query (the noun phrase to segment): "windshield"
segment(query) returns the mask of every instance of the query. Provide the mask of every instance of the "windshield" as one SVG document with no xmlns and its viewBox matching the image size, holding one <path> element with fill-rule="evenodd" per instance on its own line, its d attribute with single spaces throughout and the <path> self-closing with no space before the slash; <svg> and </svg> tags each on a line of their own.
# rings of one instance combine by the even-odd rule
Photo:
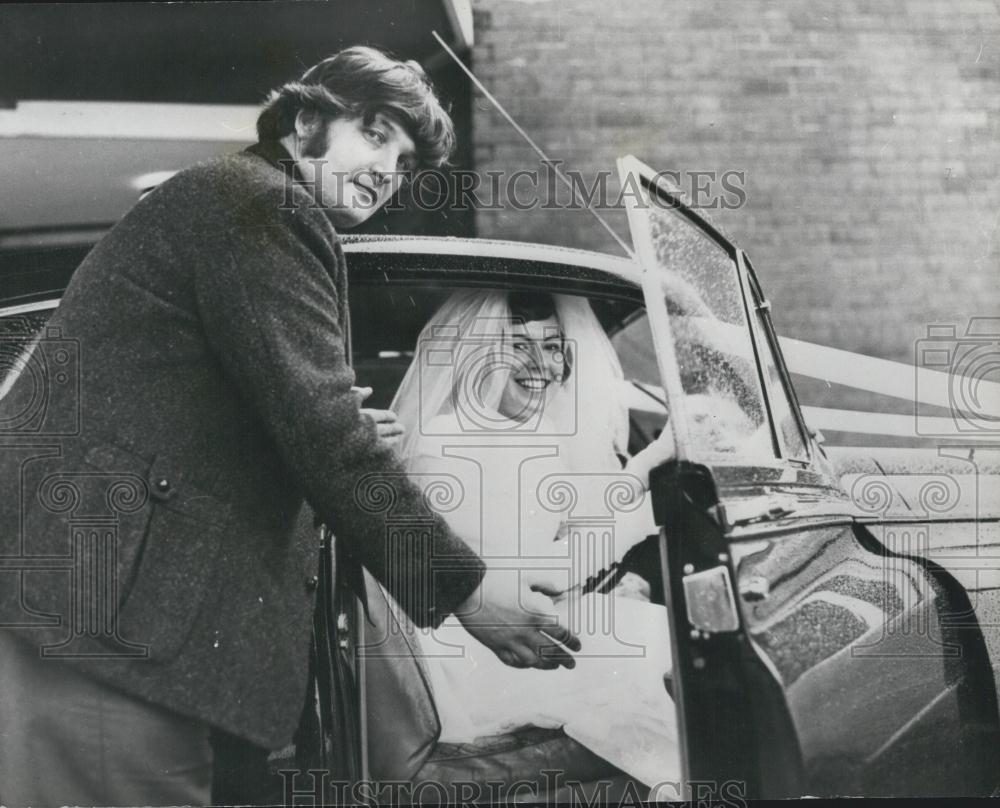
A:
<svg viewBox="0 0 1000 808">
<path fill-rule="evenodd" d="M 629 213 L 633 218 L 642 217 L 636 241 L 644 262 L 653 261 L 660 275 L 683 395 L 684 423 L 674 426 L 687 431 L 691 456 L 721 461 L 775 457 L 737 266 L 730 253 L 664 199 L 647 197 Z M 631 324 L 631 328 L 649 328 L 638 321 Z"/>
</svg>

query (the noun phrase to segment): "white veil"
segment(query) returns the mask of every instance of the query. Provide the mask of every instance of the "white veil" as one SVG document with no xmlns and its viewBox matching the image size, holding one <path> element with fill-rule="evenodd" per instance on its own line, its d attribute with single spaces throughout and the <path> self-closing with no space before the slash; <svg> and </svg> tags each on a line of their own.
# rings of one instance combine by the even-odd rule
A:
<svg viewBox="0 0 1000 808">
<path fill-rule="evenodd" d="M 511 350 L 514 329 L 507 291 L 465 290 L 454 293 L 425 325 L 415 348 L 415 356 L 391 405 L 406 430 L 397 448 L 408 470 L 421 482 L 423 462 L 448 457 L 457 473 L 475 456 L 484 459 L 479 476 L 483 486 L 446 515 L 450 524 L 490 565 L 495 557 L 504 561 L 489 574 L 511 586 L 511 593 L 523 591 L 522 573 L 540 569 L 545 580 L 567 589 L 606 568 L 619 541 L 609 544 L 611 535 L 645 537 L 652 522 L 643 511 L 623 508 L 611 531 L 603 516 L 596 531 L 586 513 L 574 527 L 568 497 L 563 512 L 544 504 L 536 511 L 539 478 L 593 474 L 595 481 L 621 470 L 615 452 L 627 449 L 627 413 L 622 404 L 623 373 L 617 355 L 585 298 L 552 294 L 565 355 L 563 381 L 537 392 L 537 412 L 516 420 L 502 416 L 497 410 L 512 370 L 525 365 Z M 657 783 L 662 770 L 670 777 L 677 748 L 675 723 L 644 721 L 648 715 L 670 715 L 673 705 L 662 685 L 662 673 L 670 668 L 666 610 L 639 601 L 609 597 L 586 601 L 567 598 L 551 610 L 580 635 L 585 648 L 574 671 L 512 671 L 453 620 L 419 637 L 445 739 L 456 743 L 526 725 L 557 727 L 631 773 Z M 496 452 L 499 462 L 492 468 L 480 450 L 497 446 L 525 451 Z M 533 473 L 520 464 L 520 457 L 535 454 L 540 460 Z M 558 455 L 530 450 L 556 446 Z M 451 445 L 469 450 L 442 454 Z M 624 688 L 629 699 L 610 698 Z"/>
<path fill-rule="evenodd" d="M 478 435 L 512 432 L 519 441 L 529 434 L 557 444 L 569 470 L 588 472 L 619 470 L 615 452 L 625 453 L 628 435 L 627 412 L 619 401 L 624 376 L 617 356 L 585 297 L 552 294 L 569 370 L 565 381 L 552 389 L 533 395 L 524 421 L 513 421 L 496 410 L 516 359 L 511 347 L 512 317 L 507 291 L 469 289 L 456 291 L 426 324 L 418 339 L 415 356 L 391 405 L 406 431 L 396 450 L 407 465 L 420 453 L 422 439 L 445 433 L 460 439 L 474 439 Z"/>
</svg>

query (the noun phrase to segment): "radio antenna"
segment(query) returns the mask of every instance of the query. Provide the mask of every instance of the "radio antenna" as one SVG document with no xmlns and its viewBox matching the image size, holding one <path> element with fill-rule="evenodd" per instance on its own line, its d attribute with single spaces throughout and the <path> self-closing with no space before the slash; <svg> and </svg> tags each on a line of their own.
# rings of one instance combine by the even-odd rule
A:
<svg viewBox="0 0 1000 808">
<path fill-rule="evenodd" d="M 555 172 L 558 178 L 568 187 L 575 198 L 576 188 L 569 179 L 524 130 L 445 42 L 436 31 L 431 31 L 432 35 L 445 51 L 504 118 L 538 155 L 544 163 L 550 166 Z M 631 259 L 635 259 L 635 255 L 632 250 L 601 215 L 593 208 L 589 204 L 586 209 L 591 213 Z"/>
</svg>

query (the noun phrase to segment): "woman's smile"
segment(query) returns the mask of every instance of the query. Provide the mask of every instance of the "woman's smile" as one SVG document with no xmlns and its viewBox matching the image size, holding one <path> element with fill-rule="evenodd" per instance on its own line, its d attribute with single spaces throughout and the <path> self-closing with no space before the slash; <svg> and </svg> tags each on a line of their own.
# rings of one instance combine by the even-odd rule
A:
<svg viewBox="0 0 1000 808">
<path fill-rule="evenodd" d="M 522 378 L 515 378 L 514 381 L 522 387 L 530 391 L 540 391 L 545 389 L 552 383 L 551 379 L 536 377 L 526 377 Z"/>
</svg>

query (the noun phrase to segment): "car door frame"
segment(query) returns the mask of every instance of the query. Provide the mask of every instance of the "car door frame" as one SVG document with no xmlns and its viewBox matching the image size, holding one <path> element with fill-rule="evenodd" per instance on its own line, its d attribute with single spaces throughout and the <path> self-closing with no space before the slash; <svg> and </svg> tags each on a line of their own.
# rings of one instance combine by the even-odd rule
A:
<svg viewBox="0 0 1000 808">
<path fill-rule="evenodd" d="M 745 793 L 791 796 L 802 781 L 802 762 L 796 742 L 782 743 L 778 754 L 787 775 L 777 782 L 761 783 L 762 768 L 752 744 L 744 742 L 752 731 L 774 723 L 771 735 L 791 739 L 790 721 L 770 666 L 742 632 L 742 620 L 736 603 L 735 578 L 728 540 L 728 519 L 717 490 L 715 470 L 691 460 L 685 420 L 684 392 L 668 313 L 647 218 L 638 212 L 635 195 L 627 206 L 637 261 L 642 269 L 643 289 L 664 389 L 669 406 L 678 459 L 655 471 L 650 484 L 657 524 L 661 526 L 660 541 L 663 580 L 670 617 L 672 664 L 670 686 L 676 707 L 681 756 L 680 796 L 689 800 L 719 794 L 732 786 Z M 746 325 L 775 454 L 771 467 L 781 476 L 786 468 L 778 452 L 779 440 L 774 425 L 751 313 L 745 271 L 736 246 L 718 229 L 684 202 L 680 191 L 660 174 L 630 155 L 617 161 L 621 186 L 635 190 L 635 180 L 650 198 L 657 194 L 669 208 L 725 252 L 737 274 Z M 767 702 L 763 709 L 750 709 L 750 690 L 756 691 L 758 705 Z M 696 616 L 696 600 L 707 604 L 704 615 Z"/>
<path fill-rule="evenodd" d="M 914 580 L 948 584 L 937 571 L 910 558 L 893 557 L 856 524 L 853 509 L 813 433 L 808 430 L 771 323 L 762 289 L 743 251 L 694 210 L 653 170 L 630 157 L 618 161 L 624 188 L 630 171 L 639 174 L 646 192 L 664 196 L 671 209 L 728 253 L 738 274 L 746 319 L 775 452 L 773 460 L 740 464 L 700 463 L 690 459 L 678 425 L 683 408 L 679 379 L 663 379 L 678 441 L 678 459 L 655 472 L 652 488 L 661 538 L 664 584 L 671 615 L 671 645 L 674 657 L 671 685 L 677 705 L 683 774 L 681 793 L 686 799 L 718 795 L 735 784 L 749 797 L 791 797 L 809 793 L 806 763 L 781 673 L 748 633 L 745 602 L 756 593 L 737 591 L 748 581 L 739 581 L 739 562 L 766 537 L 791 537 L 813 557 L 810 541 L 823 530 L 847 552 L 896 565 Z M 806 458 L 788 457 L 773 413 L 772 398 L 784 393 L 806 447 Z M 660 284 L 644 283 L 647 311 L 656 311 L 661 333 L 653 332 L 657 352 L 674 352 L 667 309 Z M 655 275 L 655 252 L 632 221 L 645 219 L 630 211 L 630 222 L 644 276 Z M 767 343 L 780 378 L 770 380 L 761 359 L 761 346 Z M 944 624 L 945 611 L 932 599 L 923 600 L 922 613 Z M 665 378 L 677 369 L 676 356 L 659 363 Z M 961 601 L 962 592 L 953 586 L 950 598 Z M 759 754 L 766 741 L 768 755 Z"/>
</svg>

